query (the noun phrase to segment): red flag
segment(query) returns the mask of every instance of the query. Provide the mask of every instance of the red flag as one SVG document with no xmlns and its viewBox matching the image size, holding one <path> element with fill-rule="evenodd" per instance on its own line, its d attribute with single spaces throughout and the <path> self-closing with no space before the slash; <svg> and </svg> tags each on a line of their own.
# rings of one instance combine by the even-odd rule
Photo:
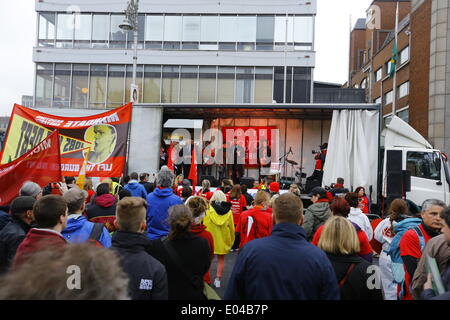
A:
<svg viewBox="0 0 450 320">
<path fill-rule="evenodd" d="M 7 164 L 0 166 L 0 205 L 10 204 L 12 200 L 17 197 L 24 182 L 28 181 L 32 181 L 43 187 L 53 182 L 57 182 L 61 180 L 61 169 L 60 154 L 59 135 L 57 130 L 51 134 L 34 148 L 17 159 Z"/>
<path fill-rule="evenodd" d="M 188 178 L 192 180 L 192 184 L 194 195 L 195 193 L 195 188 L 197 184 L 198 176 L 197 164 L 196 157 L 196 152 L 195 143 L 193 149 L 192 154 L 192 158 L 190 170 Z"/>
<path fill-rule="evenodd" d="M 171 140 L 170 145 L 167 153 L 168 159 L 167 166 L 170 170 L 174 171 L 173 161 L 172 157 L 173 145 Z"/>
</svg>

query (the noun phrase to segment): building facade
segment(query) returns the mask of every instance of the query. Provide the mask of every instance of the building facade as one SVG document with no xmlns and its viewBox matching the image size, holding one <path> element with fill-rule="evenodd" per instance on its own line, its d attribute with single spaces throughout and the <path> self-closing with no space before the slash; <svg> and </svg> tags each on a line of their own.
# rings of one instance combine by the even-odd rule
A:
<svg viewBox="0 0 450 320">
<path fill-rule="evenodd" d="M 309 103 L 313 99 L 313 72 L 315 64 L 314 39 L 314 25 L 316 10 L 316 1 L 291 0 L 265 0 L 238 2 L 230 0 L 216 2 L 201 0 L 194 3 L 177 0 L 156 1 L 152 0 L 141 0 L 139 13 L 137 84 L 139 88 L 139 102 L 157 104 L 196 104 L 213 103 L 222 104 Z M 133 32 L 122 32 L 119 26 L 123 21 L 126 1 L 86 0 L 78 1 L 76 6 L 70 5 L 74 1 L 58 0 L 52 2 L 36 1 L 38 32 L 33 56 L 36 68 L 34 107 L 41 108 L 101 109 L 118 107 L 129 101 L 129 94 L 132 80 Z"/>
</svg>

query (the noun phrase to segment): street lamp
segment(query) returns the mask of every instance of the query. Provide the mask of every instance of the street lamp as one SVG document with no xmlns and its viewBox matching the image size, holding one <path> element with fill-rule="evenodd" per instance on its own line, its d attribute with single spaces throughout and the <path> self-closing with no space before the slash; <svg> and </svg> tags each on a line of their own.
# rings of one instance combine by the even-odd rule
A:
<svg viewBox="0 0 450 320">
<path fill-rule="evenodd" d="M 133 94 L 137 88 L 136 82 L 137 64 L 137 55 L 138 33 L 138 20 L 139 0 L 129 0 L 128 3 L 127 8 L 125 11 L 125 19 L 123 23 L 119 25 L 119 28 L 125 32 L 133 31 L 134 35 L 134 45 L 133 68 L 133 78 L 131 88 L 130 96 L 130 100 L 134 102 L 138 102 L 137 101 L 138 94 L 135 98 Z"/>
</svg>

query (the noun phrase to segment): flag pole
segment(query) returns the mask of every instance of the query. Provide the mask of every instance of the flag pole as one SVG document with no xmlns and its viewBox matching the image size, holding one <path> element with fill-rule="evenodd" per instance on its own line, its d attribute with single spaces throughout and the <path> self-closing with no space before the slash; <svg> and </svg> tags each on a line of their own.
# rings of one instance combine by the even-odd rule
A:
<svg viewBox="0 0 450 320">
<path fill-rule="evenodd" d="M 393 86 L 393 97 L 392 112 L 392 116 L 395 116 L 396 111 L 397 91 L 397 84 L 396 86 L 397 80 L 397 64 L 398 56 L 396 56 L 395 59 L 394 71 Z M 398 49 L 398 38 L 399 8 L 399 2 L 397 2 L 396 7 L 396 12 L 395 33 L 395 44 L 394 42 L 395 50 L 395 55 L 397 55 Z"/>
</svg>

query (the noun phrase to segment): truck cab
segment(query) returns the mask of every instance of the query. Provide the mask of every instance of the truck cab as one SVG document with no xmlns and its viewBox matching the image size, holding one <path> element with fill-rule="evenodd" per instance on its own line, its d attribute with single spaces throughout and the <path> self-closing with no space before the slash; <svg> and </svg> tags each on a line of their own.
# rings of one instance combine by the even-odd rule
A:
<svg viewBox="0 0 450 320">
<path fill-rule="evenodd" d="M 391 121 L 386 127 L 382 134 L 382 142 L 384 139 L 383 164 L 383 197 L 386 198 L 388 203 L 393 199 L 400 197 L 405 197 L 420 207 L 426 199 L 439 199 L 450 205 L 450 173 L 447 156 L 439 150 L 433 148 L 430 143 L 404 121 L 397 117 L 393 117 Z"/>
</svg>

